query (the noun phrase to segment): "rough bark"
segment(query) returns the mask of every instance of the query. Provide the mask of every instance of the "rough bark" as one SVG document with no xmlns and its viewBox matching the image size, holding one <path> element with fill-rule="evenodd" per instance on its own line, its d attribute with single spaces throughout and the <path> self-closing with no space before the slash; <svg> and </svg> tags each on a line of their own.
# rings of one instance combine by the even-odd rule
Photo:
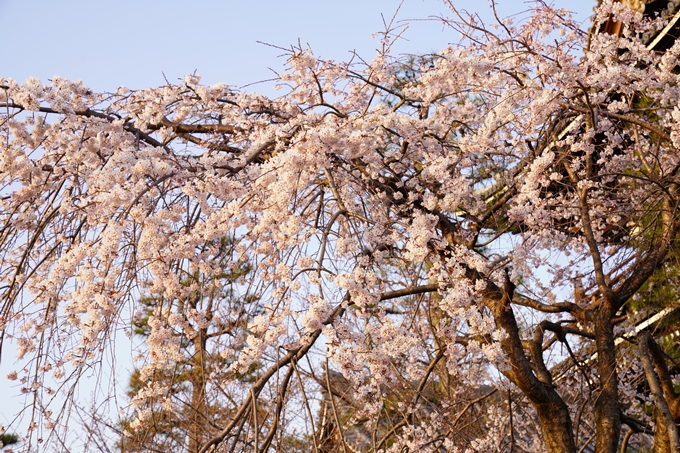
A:
<svg viewBox="0 0 680 453">
<path fill-rule="evenodd" d="M 566 404 L 550 382 L 543 382 L 535 375 L 521 342 L 519 328 L 510 303 L 515 287 L 507 280 L 500 299 L 486 304 L 491 306 L 497 325 L 504 329 L 507 335 L 500 343 L 510 362 L 510 369 L 504 371 L 505 376 L 518 387 L 528 398 L 537 411 L 547 453 L 572 453 L 576 451 L 571 418 L 568 408 Z"/>
<path fill-rule="evenodd" d="M 206 379 L 205 372 L 206 340 L 206 329 L 199 329 L 199 334 L 193 339 L 195 351 L 194 363 L 192 367 L 193 378 L 191 383 L 192 389 L 190 413 L 189 438 L 189 453 L 198 453 L 205 440 L 204 437 L 206 420 L 208 416 L 207 411 L 208 407 L 206 403 Z"/>
<path fill-rule="evenodd" d="M 676 423 L 679 405 L 678 397 L 674 390 L 669 371 L 664 361 L 662 351 L 648 332 L 642 332 L 638 337 L 638 347 L 646 378 L 650 388 L 657 411 L 655 419 L 656 427 L 653 451 L 657 453 L 680 453 L 680 434 Z"/>
<path fill-rule="evenodd" d="M 605 306 L 603 309 L 595 314 L 594 324 L 595 342 L 597 349 L 597 370 L 600 377 L 600 386 L 595 403 L 595 453 L 617 453 L 621 431 L 621 408 L 619 403 L 618 380 L 616 369 L 616 347 L 614 343 L 614 334 L 611 320 L 612 316 Z"/>
</svg>

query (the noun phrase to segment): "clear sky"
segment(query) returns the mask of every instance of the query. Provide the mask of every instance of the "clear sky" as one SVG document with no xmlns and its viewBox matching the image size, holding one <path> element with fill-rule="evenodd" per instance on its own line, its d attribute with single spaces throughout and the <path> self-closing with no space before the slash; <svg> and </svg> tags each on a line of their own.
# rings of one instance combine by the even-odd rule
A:
<svg viewBox="0 0 680 453">
<path fill-rule="evenodd" d="M 447 12 L 444 2 L 437 0 L 291 0 L 0 0 L 0 27 L 2 39 L 0 54 L 0 77 L 11 77 L 20 82 L 33 75 L 48 83 L 47 79 L 55 75 L 71 79 L 80 79 L 93 89 L 110 91 L 122 85 L 135 89 L 164 84 L 163 73 L 171 83 L 196 70 L 207 84 L 224 82 L 238 87 L 273 77 L 269 68 L 281 70 L 285 61 L 280 50 L 257 43 L 260 41 L 288 48 L 299 41 L 305 46 L 309 44 L 316 55 L 326 59 L 345 60 L 355 48 L 364 59 L 371 59 L 379 40 L 371 38 L 372 33 L 383 30 L 381 12 L 388 21 L 402 4 L 397 20 L 412 20 L 396 51 L 403 53 L 422 53 L 436 50 L 459 38 L 436 22 L 423 20 Z M 596 0 L 554 0 L 557 4 L 577 11 L 579 20 L 586 21 Z M 488 17 L 490 10 L 488 0 L 453 0 L 457 8 L 477 11 Z M 501 10 L 506 14 L 527 9 L 527 3 L 522 0 L 499 0 Z M 269 91 L 266 86 L 253 86 L 250 90 Z"/>
<path fill-rule="evenodd" d="M 375 32 L 384 30 L 382 14 L 388 22 L 399 8 L 400 0 L 190 0 L 0 0 L 0 77 L 11 78 L 21 82 L 30 76 L 39 77 L 45 84 L 54 75 L 81 80 L 96 91 L 112 91 L 122 85 L 135 89 L 165 84 L 164 75 L 171 83 L 194 71 L 203 76 L 203 82 L 209 84 L 224 82 L 237 87 L 270 78 L 274 75 L 269 68 L 281 71 L 285 62 L 281 50 L 257 43 L 261 41 L 285 48 L 299 43 L 311 47 L 316 55 L 326 59 L 346 60 L 354 49 L 365 59 L 372 59 L 379 41 L 370 36 Z M 396 47 L 397 53 L 422 53 L 434 51 L 459 38 L 449 30 L 444 30 L 439 22 L 425 20 L 447 12 L 443 2 L 436 0 L 404 0 L 396 20 L 409 27 Z M 15 368 L 10 347 L 3 355 L 0 367 L 0 425 L 9 423 L 11 415 L 21 409 L 18 388 L 5 379 L 6 372 Z M 576 19 L 587 24 L 596 0 L 554 0 L 556 5 L 577 11 Z M 476 11 L 489 21 L 490 9 L 488 0 L 452 0 L 457 8 Z M 499 0 L 501 12 L 506 15 L 527 9 L 527 3 L 521 0 Z M 271 94 L 271 83 L 244 88 Z"/>
</svg>

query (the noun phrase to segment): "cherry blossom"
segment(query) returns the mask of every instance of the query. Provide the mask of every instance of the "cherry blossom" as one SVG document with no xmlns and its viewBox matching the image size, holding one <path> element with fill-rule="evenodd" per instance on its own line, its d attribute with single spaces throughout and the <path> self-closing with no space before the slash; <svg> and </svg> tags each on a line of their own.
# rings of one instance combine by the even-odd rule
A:
<svg viewBox="0 0 680 453">
<path fill-rule="evenodd" d="M 657 433 L 673 428 L 643 410 L 652 401 L 636 383 L 646 372 L 670 383 L 670 375 L 653 339 L 644 339 L 653 362 L 639 361 L 635 318 L 630 303 L 673 252 L 680 223 L 678 210 L 680 87 L 677 66 L 680 42 L 659 50 L 648 33 L 658 33 L 661 18 L 650 16 L 644 2 L 601 2 L 589 34 L 565 11 L 538 1 L 525 16 L 488 25 L 455 9 L 441 21 L 462 37 L 438 53 L 407 59 L 391 55 L 389 29 L 374 60 L 348 63 L 327 62 L 307 49 L 293 49 L 279 83 L 287 89 L 278 99 L 242 92 L 225 85 L 204 86 L 196 74 L 158 88 L 94 93 L 81 82 L 0 79 L 0 261 L 1 339 L 19 346 L 18 368 L 6 377 L 25 389 L 31 420 L 21 448 L 35 450 L 41 437 L 53 445 L 67 434 L 71 414 L 88 414 L 74 395 L 85 375 L 109 376 L 117 334 L 131 335 L 136 325 L 147 329 L 144 345 L 134 345 L 141 386 L 123 411 L 129 418 L 126 436 L 148 429 L 157 414 L 190 405 L 226 407 L 218 421 L 193 432 L 186 451 L 265 451 L 292 439 L 307 442 L 306 451 L 323 451 L 333 437 L 336 451 L 486 451 L 615 452 L 623 441 L 645 447 L 665 441 Z M 201 391 L 183 403 L 161 376 L 199 373 Z M 89 427 L 111 425 L 104 410 L 81 420 Z M 660 398 L 674 407 L 679 397 L 665 386 Z"/>
</svg>

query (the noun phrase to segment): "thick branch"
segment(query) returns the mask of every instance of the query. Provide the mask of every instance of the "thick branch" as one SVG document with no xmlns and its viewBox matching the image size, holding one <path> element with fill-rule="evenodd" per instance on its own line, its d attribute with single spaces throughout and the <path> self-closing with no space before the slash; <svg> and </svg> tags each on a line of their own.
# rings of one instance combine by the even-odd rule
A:
<svg viewBox="0 0 680 453">
<path fill-rule="evenodd" d="M 585 310 L 576 304 L 568 302 L 560 302 L 552 304 L 545 304 L 530 298 L 528 298 L 517 293 L 515 293 L 513 297 L 512 303 L 515 304 L 535 309 L 544 313 L 570 313 L 578 319 L 585 319 Z"/>
<path fill-rule="evenodd" d="M 646 331 L 639 334 L 639 346 L 640 356 L 647 381 L 650 387 L 654 402 L 661 416 L 656 419 L 663 423 L 663 427 L 667 433 L 670 450 L 673 453 L 680 453 L 680 435 L 669 408 L 668 403 L 664 395 L 652 363 L 649 345 L 653 341 L 650 334 Z"/>
<path fill-rule="evenodd" d="M 501 340 L 501 347 L 507 356 L 511 366 L 503 372 L 514 384 L 518 386 L 536 408 L 547 450 L 551 453 L 563 453 L 576 451 L 572 428 L 572 423 L 568 408 L 562 399 L 550 383 L 545 383 L 538 379 L 533 371 L 530 363 L 525 354 L 518 325 L 510 303 L 513 298 L 514 287 L 506 273 L 506 279 L 503 290 L 491 283 L 487 286 L 485 304 L 492 310 L 497 327 L 502 328 L 506 334 L 505 338 Z M 500 290 L 501 297 L 497 297 Z"/>
<path fill-rule="evenodd" d="M 385 292 L 380 295 L 380 300 L 387 300 L 406 296 L 438 291 L 439 285 L 437 284 L 428 284 L 430 285 L 425 285 L 405 288 L 400 290 Z"/>
<path fill-rule="evenodd" d="M 665 140 L 670 142 L 672 137 L 660 129 L 633 116 L 617 114 L 604 109 L 599 109 L 598 113 L 602 115 L 634 124 L 635 124 L 656 134 Z M 581 113 L 590 114 L 591 110 L 585 107 L 580 107 L 572 104 L 560 103 L 562 107 L 576 111 Z"/>
</svg>

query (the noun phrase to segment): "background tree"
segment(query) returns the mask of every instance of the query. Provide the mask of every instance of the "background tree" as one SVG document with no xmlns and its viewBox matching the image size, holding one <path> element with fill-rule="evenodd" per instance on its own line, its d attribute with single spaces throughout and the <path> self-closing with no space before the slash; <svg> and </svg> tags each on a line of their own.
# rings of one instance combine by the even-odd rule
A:
<svg viewBox="0 0 680 453">
<path fill-rule="evenodd" d="M 661 54 L 638 38 L 659 24 L 626 4 L 609 2 L 598 8 L 594 25 L 618 23 L 616 33 L 587 34 L 563 11 L 538 2 L 520 23 L 499 19 L 493 28 L 455 10 L 443 21 L 462 35 L 460 42 L 415 63 L 422 66 L 405 74 L 403 62 L 390 56 L 389 31 L 375 60 L 350 65 L 320 60 L 304 49 L 294 49 L 289 56 L 290 71 L 280 76 L 287 93 L 276 99 L 233 91 L 223 85 L 204 87 L 194 74 L 178 85 L 97 95 L 80 84 L 55 78 L 48 88 L 35 80 L 2 82 L 1 168 L 5 195 L 0 201 L 0 244 L 3 333 L 14 335 L 29 366 L 11 376 L 23 380 L 37 410 L 25 445 L 31 450 L 41 430 L 50 430 L 54 442 L 68 425 L 67 412 L 50 412 L 51 387 L 44 374 L 52 370 L 65 390 L 99 361 L 114 331 L 133 327 L 143 294 L 159 294 L 151 317 L 130 429 L 147 430 L 156 405 L 174 410 L 165 372 L 186 363 L 200 371 L 198 388 L 230 395 L 219 426 L 189 440 L 200 451 L 287 451 L 322 450 L 315 400 L 329 406 L 341 451 L 454 451 L 458 449 L 575 452 L 594 443 L 597 453 L 618 452 L 624 423 L 643 436 L 665 430 L 672 449 L 674 425 L 667 415 L 675 399 L 653 341 L 643 334 L 638 341 L 625 308 L 670 256 L 680 227 L 678 208 L 679 147 L 677 43 Z M 204 361 L 187 360 L 186 352 L 207 350 L 194 324 L 206 334 L 238 328 L 209 347 L 226 362 L 207 386 Z M 637 385 L 643 369 L 654 392 L 653 403 L 665 417 L 650 420 Z M 225 284 L 253 297 L 236 310 L 227 297 L 214 297 Z M 336 404 L 330 377 L 339 372 L 352 394 Z M 220 276 L 246 262 L 253 268 L 234 283 Z M 223 256 L 223 237 L 233 238 L 234 255 Z M 225 310 L 210 316 L 210 300 Z M 252 383 L 242 380 L 256 367 Z M 186 349 L 184 339 L 199 341 Z"/>
<path fill-rule="evenodd" d="M 1 437 L 0 436 L 1 447 L 5 447 L 11 445 L 13 445 L 19 443 L 19 438 L 17 435 L 8 433 L 3 433 Z"/>
<path fill-rule="evenodd" d="M 138 313 L 133 321 L 134 333 L 147 339 L 153 329 L 149 323 L 159 311 L 166 310 L 180 314 L 183 318 L 181 329 L 174 333 L 180 340 L 181 360 L 175 360 L 170 366 L 154 372 L 152 379 L 154 384 L 165 390 L 161 395 L 147 399 L 142 407 L 152 411 L 143 429 L 132 430 L 130 425 L 135 419 L 125 419 L 121 422 L 123 433 L 118 444 L 119 451 L 126 452 L 163 451 L 185 451 L 196 453 L 208 437 L 219 431 L 219 427 L 230 418 L 229 393 L 221 387 L 229 360 L 216 353 L 216 346 L 225 342 L 225 337 L 244 337 L 247 333 L 247 322 L 253 315 L 246 312 L 247 307 L 255 305 L 252 296 L 239 293 L 245 289 L 239 284 L 250 270 L 249 266 L 234 259 L 234 243 L 228 238 L 220 238 L 218 253 L 210 259 L 217 266 L 231 265 L 220 274 L 212 275 L 207 279 L 198 271 L 186 276 L 182 284 L 186 287 L 192 287 L 195 292 L 180 300 L 164 300 L 164 293 L 153 293 L 153 285 L 148 289 L 152 292 L 140 301 L 144 310 Z M 140 370 L 135 370 L 130 378 L 128 395 L 133 399 L 147 387 Z M 254 363 L 248 373 L 238 378 L 246 385 L 255 378 L 258 367 Z M 217 317 L 219 322 L 210 324 Z"/>
</svg>

